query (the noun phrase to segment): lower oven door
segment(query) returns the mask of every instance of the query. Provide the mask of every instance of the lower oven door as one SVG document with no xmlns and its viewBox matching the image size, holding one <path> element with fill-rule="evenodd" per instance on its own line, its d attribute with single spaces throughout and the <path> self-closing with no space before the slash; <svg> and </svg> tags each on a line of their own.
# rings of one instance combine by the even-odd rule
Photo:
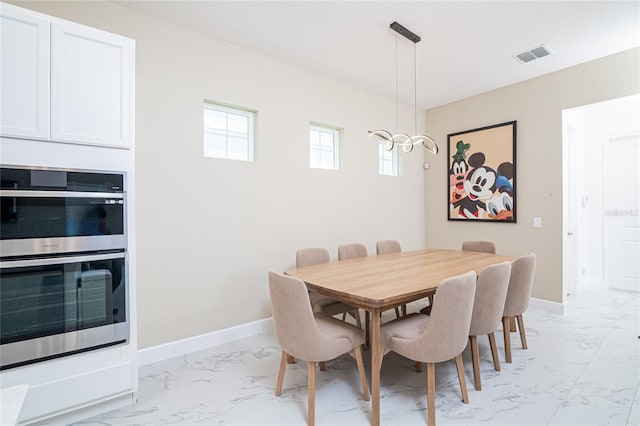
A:
<svg viewBox="0 0 640 426">
<path fill-rule="evenodd" d="M 0 262 L 0 328 L 1 332 L 0 357 L 0 370 L 60 356 L 124 342 L 129 338 L 129 324 L 127 320 L 125 254 L 124 250 L 117 252 L 31 259 L 8 260 Z"/>
</svg>

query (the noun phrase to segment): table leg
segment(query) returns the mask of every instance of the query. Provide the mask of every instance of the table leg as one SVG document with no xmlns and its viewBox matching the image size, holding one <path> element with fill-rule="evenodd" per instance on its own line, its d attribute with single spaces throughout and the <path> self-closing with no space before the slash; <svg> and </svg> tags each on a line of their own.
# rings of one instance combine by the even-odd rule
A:
<svg viewBox="0 0 640 426">
<path fill-rule="evenodd" d="M 374 308 L 371 313 L 371 338 L 370 347 L 372 360 L 371 365 L 372 400 L 372 405 L 371 424 L 374 426 L 379 426 L 380 422 L 380 374 L 383 354 L 380 342 L 380 332 L 381 312 L 379 308 Z"/>
</svg>

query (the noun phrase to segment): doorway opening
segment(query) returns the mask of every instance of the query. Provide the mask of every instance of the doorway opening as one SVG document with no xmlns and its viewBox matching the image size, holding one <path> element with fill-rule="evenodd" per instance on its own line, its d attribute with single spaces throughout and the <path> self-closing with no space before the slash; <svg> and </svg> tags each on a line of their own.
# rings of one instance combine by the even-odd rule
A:
<svg viewBox="0 0 640 426">
<path fill-rule="evenodd" d="M 640 292 L 640 179 L 640 94 L 565 110 L 562 112 L 563 124 L 564 235 L 563 242 L 564 263 L 563 302 L 569 294 L 576 295 L 585 290 L 613 288 Z"/>
</svg>

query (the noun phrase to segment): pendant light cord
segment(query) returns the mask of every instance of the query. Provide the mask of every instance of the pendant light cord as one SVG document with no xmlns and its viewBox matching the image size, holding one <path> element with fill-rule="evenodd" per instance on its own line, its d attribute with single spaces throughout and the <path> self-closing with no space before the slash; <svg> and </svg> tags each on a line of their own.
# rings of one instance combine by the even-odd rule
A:
<svg viewBox="0 0 640 426">
<path fill-rule="evenodd" d="M 417 75 L 416 54 L 416 43 L 414 43 L 414 53 L 414 107 L 414 134 L 416 135 L 418 134 L 417 129 Z"/>
</svg>

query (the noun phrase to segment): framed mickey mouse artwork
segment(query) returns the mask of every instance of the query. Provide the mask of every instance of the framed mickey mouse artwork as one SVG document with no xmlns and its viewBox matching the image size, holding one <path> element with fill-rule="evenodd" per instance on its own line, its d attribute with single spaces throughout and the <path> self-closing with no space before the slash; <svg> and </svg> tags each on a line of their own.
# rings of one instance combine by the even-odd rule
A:
<svg viewBox="0 0 640 426">
<path fill-rule="evenodd" d="M 485 127 L 449 134 L 447 146 L 448 172 L 447 187 L 448 221 L 484 221 L 504 223 L 516 223 L 517 204 L 516 191 L 516 121 L 512 121 Z"/>
</svg>

